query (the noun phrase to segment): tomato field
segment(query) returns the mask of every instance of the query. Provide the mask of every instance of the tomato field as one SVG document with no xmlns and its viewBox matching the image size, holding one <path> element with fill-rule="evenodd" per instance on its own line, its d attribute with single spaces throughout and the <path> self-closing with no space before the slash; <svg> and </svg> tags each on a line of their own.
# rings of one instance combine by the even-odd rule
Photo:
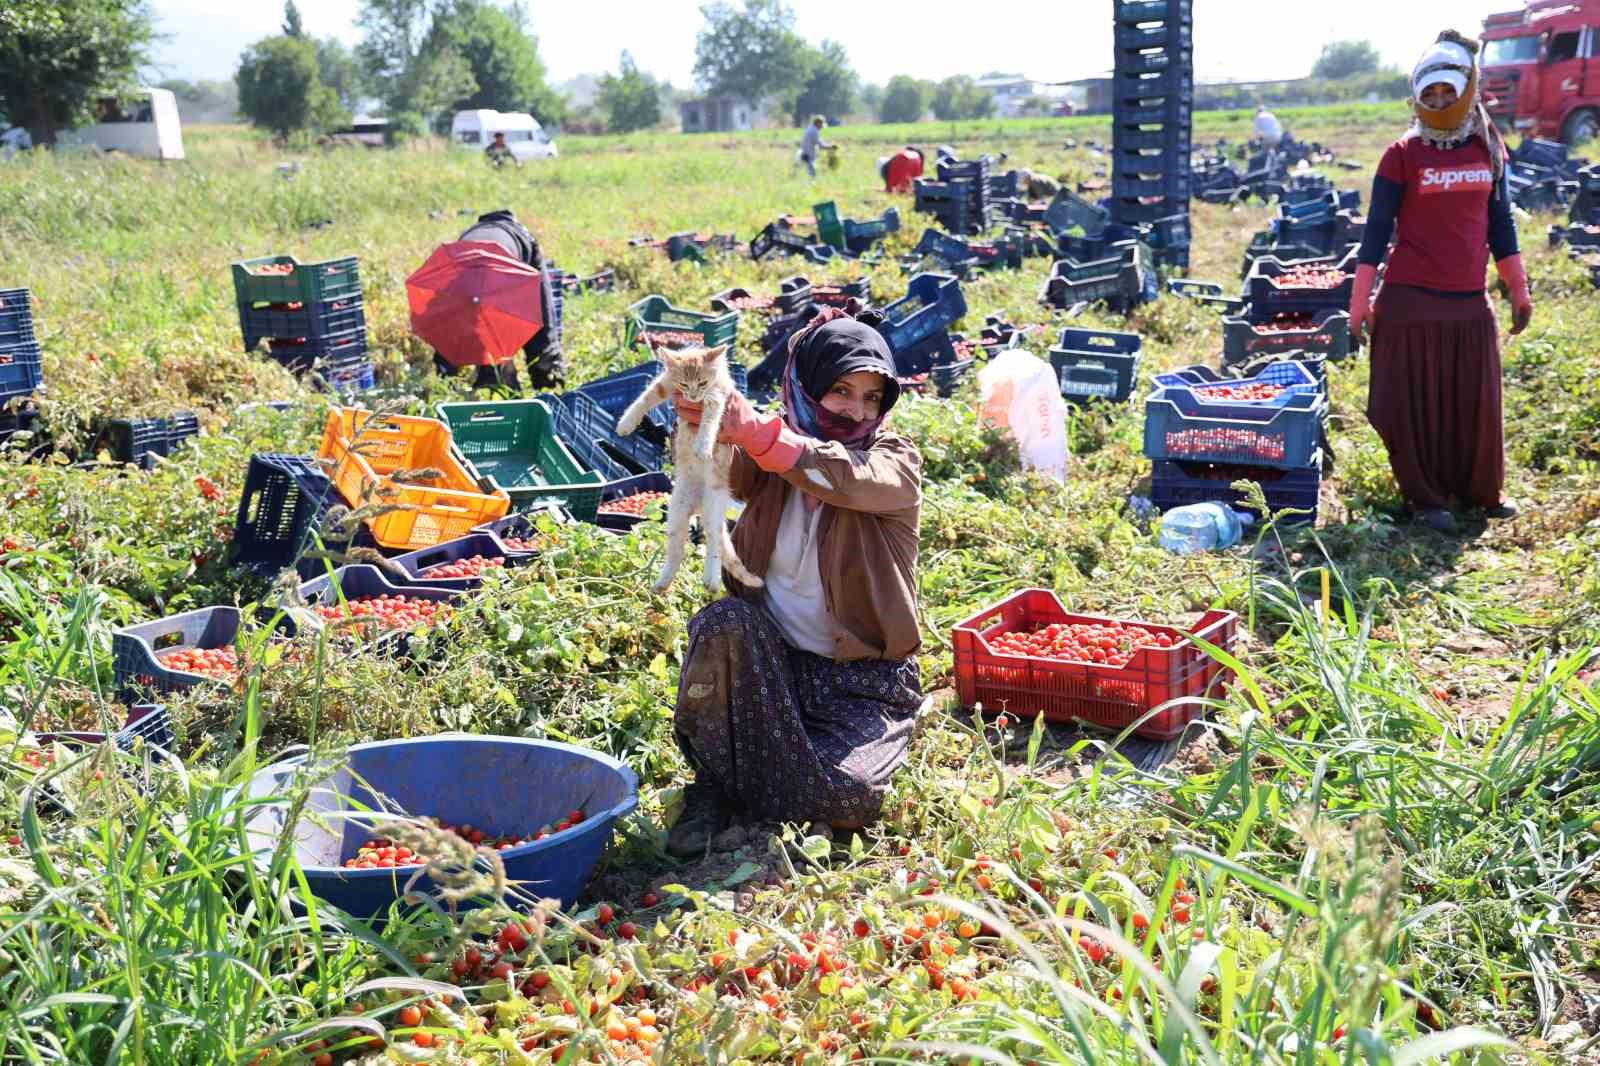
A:
<svg viewBox="0 0 1600 1066">
<path fill-rule="evenodd" d="M 1132 403 L 1069 406 L 1070 474 L 1064 485 L 1022 471 L 1014 445 L 978 422 L 975 374 L 948 396 L 907 396 L 892 419 L 923 451 L 920 589 L 923 687 L 933 695 L 879 822 L 854 835 L 803 825 L 736 826 L 696 862 L 670 859 L 663 844 L 689 774 L 671 728 L 686 622 L 706 601 L 695 581 L 652 595 L 664 539 L 656 497 L 615 508 L 644 518 L 624 537 L 587 522 L 543 523 L 509 546 L 533 553 L 521 566 L 468 556 L 431 574 L 476 586 L 457 598 L 392 596 L 319 606 L 321 639 L 254 630 L 219 654 L 169 653 L 165 665 L 218 682 L 165 694 L 170 744 L 35 744 L 0 724 L 0 1062 L 269 1063 L 1261 1063 L 1600 1062 L 1600 654 L 1600 299 L 1586 270 L 1544 241 L 1554 213 L 1519 220 L 1536 306 L 1532 327 L 1504 347 L 1507 490 L 1521 514 L 1443 537 L 1405 521 L 1380 440 L 1367 423 L 1365 353 L 1329 365 L 1331 466 L 1315 527 L 1259 523 L 1237 549 L 1181 557 L 1162 550 L 1148 514 L 1142 390 L 1153 374 L 1219 361 L 1224 327 L 1208 306 L 1167 293 L 1124 316 L 1093 308 L 1076 323 L 1140 334 L 1145 375 Z M 564 341 L 573 385 L 637 364 L 622 342 L 626 307 L 654 292 L 687 309 L 734 285 L 765 294 L 790 275 L 870 276 L 875 295 L 906 291 L 896 263 L 832 267 L 711 252 L 700 266 L 627 241 L 688 231 L 753 235 L 774 218 L 831 199 L 854 218 L 902 212 L 890 251 L 909 252 L 925 223 L 877 180 L 875 160 L 907 143 L 946 143 L 1075 182 L 1094 177 L 1106 123 L 1081 119 L 838 129 L 841 163 L 812 181 L 794 165 L 791 131 L 564 139 L 561 159 L 504 171 L 442 148 L 289 152 L 232 127 L 186 131 L 190 159 L 180 166 L 36 154 L 0 166 L 0 287 L 30 287 L 44 359 L 39 428 L 0 455 L 0 704 L 30 736 L 120 728 L 111 634 L 118 626 L 269 598 L 299 580 L 231 566 L 228 543 L 251 454 L 315 455 L 330 400 L 241 342 L 229 264 L 253 256 L 358 257 L 379 385 L 362 402 L 390 413 L 431 414 L 437 402 L 478 398 L 409 333 L 404 277 L 483 211 L 512 207 L 567 272 L 616 271 L 616 291 L 569 295 Z M 541 738 L 594 748 L 638 774 L 639 795 L 575 908 L 559 912 L 491 866 L 430 864 L 438 895 L 375 926 L 319 905 L 288 845 L 245 859 L 237 789 L 289 750 L 332 772 L 353 743 L 445 733 Z M 955 698 L 955 625 L 1025 588 L 1051 589 L 1073 613 L 1158 623 L 1157 628 L 1064 625 L 1004 640 L 1066 668 L 1161 654 L 1210 610 L 1236 611 L 1235 678 L 1181 745 L 1131 741 L 990 707 L 979 717 Z M 486 829 L 424 822 L 370 835 L 362 873 L 592 828 L 576 797 L 567 818 Z M 1042 357 L 1064 319 L 1038 298 L 1048 259 L 965 281 L 970 339 L 990 312 L 1031 331 L 1023 344 Z M 1287 113 L 1296 132 L 1366 166 L 1328 175 L 1364 192 L 1381 148 L 1404 128 L 1399 105 Z M 1194 203 L 1192 275 L 1236 292 L 1241 255 L 1272 209 Z M 97 455 L 97 421 L 195 411 L 203 432 L 146 471 Z M 1246 136 L 1250 114 L 1204 113 L 1194 140 Z M 458 766 L 416 765 L 414 777 L 469 787 Z M 1284 390 L 1265 384 L 1218 398 L 1265 405 Z M 752 354 L 764 321 L 744 313 L 736 349 Z M 508 818 L 548 782 L 506 788 Z M 279 800 L 295 812 L 315 801 L 296 777 Z M 1281 287 L 1331 284 L 1313 272 L 1275 279 Z M 1257 332 L 1317 328 L 1303 315 Z"/>
</svg>

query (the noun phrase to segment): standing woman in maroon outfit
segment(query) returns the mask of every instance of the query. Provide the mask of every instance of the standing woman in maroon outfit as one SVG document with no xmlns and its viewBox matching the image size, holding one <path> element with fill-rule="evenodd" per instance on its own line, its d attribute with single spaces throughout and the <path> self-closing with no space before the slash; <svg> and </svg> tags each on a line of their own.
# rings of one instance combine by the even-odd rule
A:
<svg viewBox="0 0 1600 1066">
<path fill-rule="evenodd" d="M 1505 151 L 1500 135 L 1479 102 L 1478 42 L 1447 30 L 1424 54 L 1412 73 L 1414 125 L 1385 151 L 1375 178 L 1350 309 L 1350 329 L 1359 344 L 1371 327 L 1371 381 L 1366 415 L 1384 441 L 1399 488 L 1422 520 L 1439 533 L 1455 533 L 1454 509 L 1481 508 L 1492 518 L 1510 517 L 1516 508 L 1501 496 L 1504 474 L 1500 349 L 1495 316 L 1484 285 L 1489 253 L 1511 295 L 1513 335 L 1526 328 L 1533 310 L 1504 175 Z M 1371 294 L 1392 234 L 1396 238 L 1375 308 Z"/>
</svg>

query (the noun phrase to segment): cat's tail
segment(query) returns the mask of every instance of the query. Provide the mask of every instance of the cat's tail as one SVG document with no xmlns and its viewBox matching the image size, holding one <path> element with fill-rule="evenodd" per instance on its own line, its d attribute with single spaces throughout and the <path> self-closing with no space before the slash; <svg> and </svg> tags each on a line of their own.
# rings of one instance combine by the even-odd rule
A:
<svg viewBox="0 0 1600 1066">
<path fill-rule="evenodd" d="M 750 571 L 740 558 L 734 546 L 725 521 L 719 524 L 723 540 L 722 567 L 743 585 L 750 588 L 760 588 L 764 586 L 764 580 Z"/>
</svg>

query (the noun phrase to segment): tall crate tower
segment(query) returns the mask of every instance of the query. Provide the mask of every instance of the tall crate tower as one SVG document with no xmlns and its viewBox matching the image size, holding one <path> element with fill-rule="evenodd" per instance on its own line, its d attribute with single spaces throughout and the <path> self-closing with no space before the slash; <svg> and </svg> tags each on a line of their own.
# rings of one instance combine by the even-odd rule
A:
<svg viewBox="0 0 1600 1066">
<path fill-rule="evenodd" d="M 1193 95 L 1193 0 L 1112 0 L 1114 24 L 1112 219 L 1118 223 L 1149 226 L 1158 263 L 1183 269 L 1188 267 Z"/>
</svg>

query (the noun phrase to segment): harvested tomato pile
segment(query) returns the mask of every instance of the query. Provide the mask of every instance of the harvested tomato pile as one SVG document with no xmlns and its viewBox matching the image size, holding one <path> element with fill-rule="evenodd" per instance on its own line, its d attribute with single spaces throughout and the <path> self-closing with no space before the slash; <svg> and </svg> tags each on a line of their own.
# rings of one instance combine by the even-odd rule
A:
<svg viewBox="0 0 1600 1066">
<path fill-rule="evenodd" d="M 1309 331 L 1316 328 L 1316 323 L 1309 313 L 1282 313 L 1274 316 L 1270 321 L 1252 327 L 1258 333 L 1276 333 Z"/>
<path fill-rule="evenodd" d="M 503 537 L 501 542 L 510 550 L 524 552 L 533 552 L 542 550 L 548 546 L 547 538 L 539 536 L 531 538 Z"/>
<path fill-rule="evenodd" d="M 1294 289 L 1330 290 L 1341 285 L 1346 278 L 1345 274 L 1337 268 L 1329 267 L 1298 267 L 1272 279 L 1277 288 Z"/>
<path fill-rule="evenodd" d="M 598 513 L 642 516 L 650 505 L 659 501 L 664 503 L 669 497 L 668 493 L 656 491 L 644 491 L 603 503 L 598 508 Z"/>
<path fill-rule="evenodd" d="M 236 651 L 231 645 L 212 649 L 194 648 L 176 648 L 158 653 L 157 658 L 162 665 L 172 670 L 198 674 L 221 680 L 230 680 L 238 674 L 238 663 Z"/>
<path fill-rule="evenodd" d="M 553 826 L 547 824 L 531 834 L 515 836 L 493 836 L 470 825 L 455 826 L 441 823 L 440 830 L 453 834 L 473 845 L 504 851 L 525 844 L 538 841 L 567 830 L 583 822 L 586 814 L 580 809 L 574 809 Z M 357 855 L 344 861 L 343 867 L 353 869 L 391 868 L 426 864 L 431 858 L 404 846 L 398 846 L 383 837 L 366 841 L 358 850 Z"/>
<path fill-rule="evenodd" d="M 1166 434 L 1166 448 L 1174 455 L 1211 455 L 1226 453 L 1262 461 L 1282 461 L 1286 453 L 1285 439 L 1280 435 L 1267 435 L 1251 430 L 1238 428 L 1213 427 L 1173 431 Z"/>
<path fill-rule="evenodd" d="M 682 347 L 697 347 L 703 344 L 702 334 L 683 331 L 646 331 L 644 335 L 648 343 L 654 346 L 663 346 L 671 348 Z"/>
<path fill-rule="evenodd" d="M 448 616 L 450 612 L 448 605 L 441 601 L 412 597 L 384 594 L 350 599 L 343 604 L 317 605 L 314 610 L 325 621 L 338 621 L 348 617 L 374 620 L 385 628 L 410 629 L 429 624 Z"/>
<path fill-rule="evenodd" d="M 20 752 L 20 760 L 23 765 L 35 770 L 43 770 L 55 765 L 55 754 L 50 751 L 35 749 L 27 749 Z"/>
<path fill-rule="evenodd" d="M 1209 401 L 1249 402 L 1261 402 L 1275 400 L 1282 396 L 1285 391 L 1283 386 L 1258 382 L 1235 384 L 1224 384 L 1196 387 L 1192 390 L 1196 396 Z"/>
<path fill-rule="evenodd" d="M 285 262 L 278 264 L 263 264 L 257 266 L 250 272 L 254 275 L 285 276 L 294 273 L 294 266 Z"/>
<path fill-rule="evenodd" d="M 956 353 L 957 357 L 964 360 L 973 357 L 978 346 L 969 340 L 958 340 L 953 342 L 953 346 Z"/>
<path fill-rule="evenodd" d="M 729 308 L 740 311 L 754 311 L 770 309 L 775 305 L 775 298 L 768 296 L 747 296 L 730 298 L 723 301 Z"/>
<path fill-rule="evenodd" d="M 1132 660 L 1135 652 L 1142 648 L 1169 648 L 1181 643 L 1182 639 L 1157 631 L 1115 622 L 1099 623 L 1055 623 L 1029 631 L 1011 631 L 988 639 L 996 651 L 1009 654 L 1074 662 L 1123 666 Z"/>
<path fill-rule="evenodd" d="M 461 578 L 480 577 L 486 570 L 505 567 L 505 559 L 497 557 L 486 557 L 480 554 L 426 568 L 419 576 L 437 578 Z"/>
</svg>

